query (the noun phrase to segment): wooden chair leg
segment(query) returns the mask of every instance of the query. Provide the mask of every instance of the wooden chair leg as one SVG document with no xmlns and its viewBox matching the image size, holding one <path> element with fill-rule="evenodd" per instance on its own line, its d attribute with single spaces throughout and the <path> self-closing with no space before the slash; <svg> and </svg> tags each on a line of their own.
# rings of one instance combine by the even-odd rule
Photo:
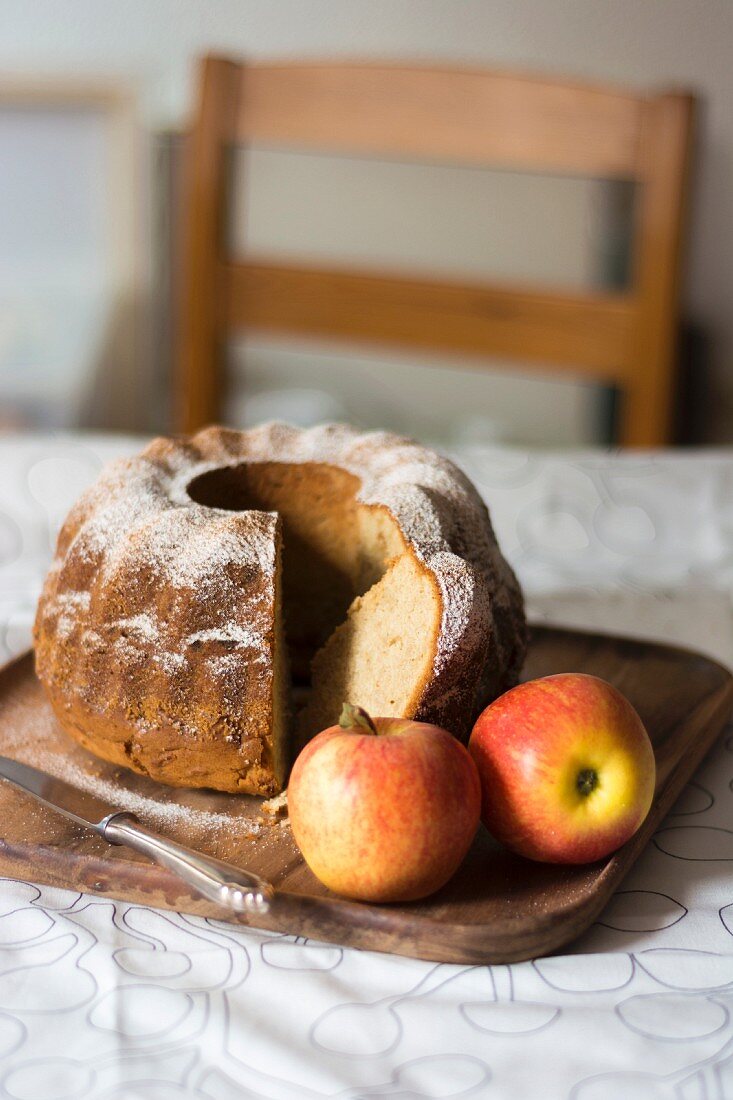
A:
<svg viewBox="0 0 733 1100">
<path fill-rule="evenodd" d="M 672 370 L 662 374 L 640 369 L 637 376 L 625 388 L 621 396 L 619 418 L 617 429 L 618 445 L 639 448 L 667 446 L 673 443 L 674 379 Z"/>
<path fill-rule="evenodd" d="M 669 445 L 672 441 L 675 371 L 677 352 L 682 234 L 687 196 L 694 101 L 690 95 L 679 93 L 667 93 L 651 99 L 645 105 L 639 155 L 641 186 L 635 282 L 639 303 L 631 370 L 622 407 L 619 441 L 622 445 L 639 447 Z"/>
<path fill-rule="evenodd" d="M 220 356 L 220 313 L 223 291 L 220 282 L 224 226 L 224 196 L 229 147 L 233 138 L 240 66 L 223 58 L 207 57 L 202 64 L 199 109 L 186 149 L 185 178 L 187 218 L 177 340 L 177 367 L 174 380 L 174 420 L 177 431 L 191 432 L 217 419 L 220 413 L 222 382 Z"/>
</svg>

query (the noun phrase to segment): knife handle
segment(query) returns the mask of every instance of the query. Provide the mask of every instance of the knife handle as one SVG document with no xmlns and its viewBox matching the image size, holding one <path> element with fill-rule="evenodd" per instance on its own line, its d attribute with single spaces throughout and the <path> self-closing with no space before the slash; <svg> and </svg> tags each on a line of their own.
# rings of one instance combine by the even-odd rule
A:
<svg viewBox="0 0 733 1100">
<path fill-rule="evenodd" d="M 257 915 L 267 913 L 275 893 L 272 885 L 256 874 L 242 870 L 230 864 L 194 851 L 154 833 L 138 821 L 134 814 L 122 812 L 110 816 L 101 823 L 102 836 L 110 843 L 125 845 L 147 856 L 158 864 L 172 871 L 202 896 L 239 914 Z"/>
</svg>

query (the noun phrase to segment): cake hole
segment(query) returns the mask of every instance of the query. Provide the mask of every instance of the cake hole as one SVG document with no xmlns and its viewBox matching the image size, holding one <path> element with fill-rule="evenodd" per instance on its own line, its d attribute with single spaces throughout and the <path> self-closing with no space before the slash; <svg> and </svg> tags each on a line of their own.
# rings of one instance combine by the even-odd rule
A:
<svg viewBox="0 0 733 1100">
<path fill-rule="evenodd" d="M 285 509 L 289 514 L 304 513 L 310 516 L 312 526 L 315 506 L 335 496 L 339 505 L 350 504 L 352 508 L 356 507 L 355 497 L 360 485 L 359 478 L 340 468 L 322 463 L 249 462 L 212 469 L 196 477 L 187 487 L 188 496 L 197 503 L 209 507 L 232 511 Z M 306 492 L 306 499 L 297 500 L 298 491 Z"/>
</svg>

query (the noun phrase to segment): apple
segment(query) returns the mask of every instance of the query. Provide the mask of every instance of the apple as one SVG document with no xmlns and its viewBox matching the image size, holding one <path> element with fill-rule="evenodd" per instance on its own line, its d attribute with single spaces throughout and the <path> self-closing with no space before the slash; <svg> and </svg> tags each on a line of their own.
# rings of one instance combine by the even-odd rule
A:
<svg viewBox="0 0 733 1100">
<path fill-rule="evenodd" d="M 508 848 L 531 859 L 546 862 L 580 864 L 599 860 L 619 848 L 636 832 L 650 809 L 655 787 L 655 760 L 652 745 L 639 715 L 625 697 L 611 685 L 591 675 L 567 673 L 549 676 L 519 685 L 490 704 L 477 719 L 469 741 L 469 750 L 477 765 L 482 785 L 482 820 L 490 832 Z"/>
<path fill-rule="evenodd" d="M 430 895 L 446 883 L 461 863 L 475 835 L 480 820 L 481 790 L 476 766 L 465 748 L 449 733 L 437 726 L 402 718 L 371 718 L 360 708 L 345 703 L 339 724 L 322 731 L 305 746 L 293 765 L 288 790 L 288 806 L 293 835 L 309 868 L 330 889 L 344 896 L 370 902 L 410 901 Z"/>
</svg>

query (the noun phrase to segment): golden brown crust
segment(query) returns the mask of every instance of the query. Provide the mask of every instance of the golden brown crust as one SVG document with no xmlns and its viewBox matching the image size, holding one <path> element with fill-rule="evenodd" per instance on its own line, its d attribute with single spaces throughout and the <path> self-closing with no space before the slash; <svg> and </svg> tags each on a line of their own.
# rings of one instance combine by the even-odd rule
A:
<svg viewBox="0 0 733 1100">
<path fill-rule="evenodd" d="M 297 544 L 299 516 L 324 513 L 341 520 L 350 538 L 341 540 L 333 521 L 323 532 L 317 557 L 304 573 L 319 568 L 336 601 L 323 618 L 331 630 L 335 614 L 343 614 L 354 587 L 361 592 L 376 579 L 356 536 L 361 515 L 384 516 L 384 557 L 408 547 L 433 585 L 443 613 L 427 643 L 434 651 L 429 673 L 414 687 L 412 716 L 435 722 L 464 737 L 482 704 L 515 682 L 525 654 L 526 632 L 519 586 L 496 545 L 486 508 L 464 475 L 448 461 L 407 440 L 382 433 L 360 433 L 341 424 L 303 431 L 282 425 L 266 425 L 249 433 L 210 428 L 189 439 L 157 439 L 137 457 L 112 464 L 73 508 L 59 536 L 56 556 L 39 602 L 35 631 L 37 669 L 61 724 L 69 734 L 98 755 L 171 784 L 271 795 L 281 787 L 273 742 L 276 553 L 281 523 L 274 511 L 289 492 L 295 501 L 289 519 Z M 203 484 L 202 493 L 232 493 L 249 468 L 258 474 L 238 504 L 201 502 L 187 493 L 194 482 Z M 290 647 L 313 645 L 320 628 L 317 604 L 300 621 Z M 222 469 L 233 485 L 205 486 L 206 476 Z"/>
</svg>

